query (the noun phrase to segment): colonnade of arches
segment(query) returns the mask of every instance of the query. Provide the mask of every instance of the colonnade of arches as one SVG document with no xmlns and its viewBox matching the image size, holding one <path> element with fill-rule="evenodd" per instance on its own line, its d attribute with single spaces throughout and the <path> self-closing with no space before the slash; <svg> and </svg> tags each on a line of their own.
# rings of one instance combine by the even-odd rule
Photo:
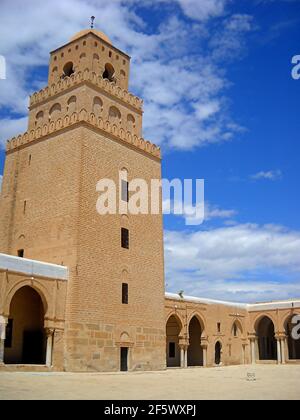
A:
<svg viewBox="0 0 300 420">
<path fill-rule="evenodd" d="M 183 324 L 179 317 L 172 315 L 167 319 L 166 330 L 166 337 L 167 347 L 166 351 L 167 357 L 167 367 L 207 366 L 207 339 L 205 335 L 205 325 L 200 316 L 196 315 L 192 316 L 188 323 L 187 332 L 188 339 L 182 337 L 183 328 Z M 215 353 L 214 357 L 216 366 L 222 364 L 222 344 L 220 340 L 217 340 L 215 344 Z"/>
<path fill-rule="evenodd" d="M 287 361 L 300 360 L 300 340 L 293 337 L 292 331 L 295 326 L 293 322 L 294 315 L 289 315 L 283 323 L 283 331 L 279 332 L 275 332 L 275 323 L 270 316 L 262 316 L 257 319 L 254 326 L 255 333 L 251 339 L 251 358 L 253 364 L 257 361 L 276 361 L 279 363 L 286 363 Z"/>
<path fill-rule="evenodd" d="M 224 352 L 227 351 L 226 358 L 228 364 L 245 364 L 247 359 L 246 354 L 246 346 L 250 344 L 250 357 L 252 363 L 271 361 L 282 363 L 295 360 L 300 361 L 300 340 L 293 338 L 292 331 L 295 326 L 293 323 L 293 315 L 288 316 L 284 323 L 284 331 L 280 334 L 276 333 L 274 321 L 269 317 L 263 315 L 257 319 L 254 325 L 254 334 L 249 334 L 250 340 L 249 344 L 248 338 L 244 338 L 242 325 L 237 319 L 232 323 L 231 336 L 226 338 L 228 349 L 225 349 L 224 343 L 215 334 L 213 343 L 208 346 L 208 339 L 206 335 L 205 324 L 201 317 L 197 315 L 192 316 L 186 326 L 177 314 L 173 314 L 167 319 L 166 326 L 166 338 L 167 346 L 166 350 L 167 358 L 167 367 L 207 366 L 208 350 L 215 353 L 213 355 L 209 354 L 211 360 L 215 366 L 222 364 L 224 357 Z M 240 340 L 234 340 L 234 338 L 240 338 Z"/>
<path fill-rule="evenodd" d="M 45 316 L 47 312 L 47 304 L 43 295 L 29 285 L 25 285 L 17 290 L 11 298 L 9 306 L 9 313 L 6 322 L 4 346 L 0 350 L 0 363 L 13 364 L 22 364 L 51 365 L 53 338 L 53 332 L 45 328 Z M 213 351 L 214 355 L 208 355 L 215 365 L 222 364 L 225 350 L 228 354 L 228 361 L 234 364 L 245 364 L 245 338 L 243 338 L 243 326 L 237 319 L 232 323 L 231 336 L 226 338 L 230 344 L 226 344 L 226 349 L 221 337 L 215 335 L 208 340 L 205 322 L 199 314 L 193 314 L 185 326 L 178 315 L 171 314 L 166 323 L 167 367 L 207 366 L 208 350 Z M 283 321 L 283 332 L 277 333 L 275 323 L 271 316 L 261 315 L 254 323 L 254 333 L 249 335 L 250 341 L 250 354 L 252 362 L 261 361 L 272 361 L 282 363 L 287 361 L 300 360 L 300 341 L 294 338 L 292 332 L 295 326 L 293 322 L 294 315 L 290 315 Z M 238 341 L 233 338 L 240 338 Z"/>
</svg>

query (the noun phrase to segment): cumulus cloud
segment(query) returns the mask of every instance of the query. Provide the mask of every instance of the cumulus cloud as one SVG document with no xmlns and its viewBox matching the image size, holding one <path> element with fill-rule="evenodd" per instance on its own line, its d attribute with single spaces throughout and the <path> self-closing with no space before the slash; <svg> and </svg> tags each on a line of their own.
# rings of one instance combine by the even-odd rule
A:
<svg viewBox="0 0 300 420">
<path fill-rule="evenodd" d="M 257 301 L 280 298 L 290 298 L 300 295 L 300 262 L 299 258 L 300 246 L 300 232 L 288 230 L 283 227 L 275 225 L 237 224 L 239 225 L 213 229 L 188 232 L 167 231 L 165 237 L 165 250 L 167 289 L 176 292 L 183 289 L 186 294 L 198 296 L 245 301 Z"/>
<path fill-rule="evenodd" d="M 10 138 L 19 133 L 22 133 L 26 131 L 28 123 L 28 118 L 26 117 L 22 117 L 24 118 L 2 118 L 0 121 L 0 139 L 2 139 L 2 146 L 5 147 L 5 140 Z"/>
<path fill-rule="evenodd" d="M 185 221 L 185 225 L 199 225 L 206 222 L 216 219 L 224 220 L 224 224 L 226 222 L 231 225 L 235 223 L 232 219 L 239 213 L 235 210 L 231 209 L 223 209 L 218 206 L 212 204 L 208 202 L 193 205 L 181 202 L 175 200 L 171 200 L 167 198 L 163 200 L 163 210 L 164 214 L 168 215 L 170 214 L 177 217 L 182 217 Z M 181 209 L 183 211 L 180 213 Z"/>
<path fill-rule="evenodd" d="M 203 20 L 213 17 L 219 16 L 223 14 L 225 7 L 229 0 L 178 0 L 179 3 L 183 11 L 186 15 L 192 19 Z"/>
<path fill-rule="evenodd" d="M 90 0 L 55 0 L 45 3 L 41 9 L 39 0 L 16 1 L 2 0 L 1 5 L 0 28 L 0 52 L 6 57 L 8 70 L 8 79 L 1 84 L 0 99 L 0 112 L 5 111 L 5 120 L 10 120 L 10 129 L 0 131 L 0 141 L 3 145 L 7 135 L 18 134 L 20 127 L 24 128 L 24 118 L 27 112 L 28 95 L 47 83 L 46 69 L 49 51 L 67 42 L 74 33 L 88 26 L 89 15 L 97 16 L 96 25 L 109 35 L 115 45 L 127 52 L 133 57 L 131 71 L 131 89 L 145 100 L 144 129 L 146 138 L 164 147 L 187 150 L 213 143 L 228 141 L 241 132 L 241 128 L 232 118 L 226 104 L 226 91 L 229 85 L 224 70 L 219 61 L 215 59 L 215 52 L 219 47 L 216 41 L 207 49 L 208 42 L 225 31 L 228 38 L 232 33 L 237 41 L 241 39 L 248 30 L 245 17 L 223 18 L 228 0 L 176 0 L 144 1 L 143 7 L 167 7 L 166 19 L 155 27 L 151 27 L 139 12 L 142 2 L 117 0 L 111 2 Z M 216 30 L 211 35 L 207 21 L 217 18 L 221 19 Z M 196 21 L 191 32 L 191 25 L 184 16 Z M 234 49 L 235 45 L 223 45 L 223 52 L 227 48 Z M 239 41 L 235 46 L 239 49 L 243 42 Z M 173 8 L 177 3 L 177 11 Z"/>
<path fill-rule="evenodd" d="M 256 180 L 269 180 L 274 181 L 278 180 L 282 178 L 282 171 L 280 170 L 272 170 L 270 171 L 261 171 L 251 176 L 251 179 Z"/>
</svg>

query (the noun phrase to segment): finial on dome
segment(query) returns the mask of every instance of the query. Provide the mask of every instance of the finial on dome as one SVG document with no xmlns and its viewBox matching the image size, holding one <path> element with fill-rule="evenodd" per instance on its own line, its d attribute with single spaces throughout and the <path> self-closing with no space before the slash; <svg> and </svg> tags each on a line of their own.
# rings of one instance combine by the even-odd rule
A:
<svg viewBox="0 0 300 420">
<path fill-rule="evenodd" d="M 92 16 L 91 19 L 91 29 L 94 29 L 94 26 L 95 16 Z"/>
</svg>

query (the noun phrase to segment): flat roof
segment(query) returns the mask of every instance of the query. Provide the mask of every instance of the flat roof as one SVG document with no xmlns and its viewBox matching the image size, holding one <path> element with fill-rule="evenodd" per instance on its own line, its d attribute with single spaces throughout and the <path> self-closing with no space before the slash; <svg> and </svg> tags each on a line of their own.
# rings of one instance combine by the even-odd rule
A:
<svg viewBox="0 0 300 420">
<path fill-rule="evenodd" d="M 27 276 L 36 277 L 42 277 L 61 280 L 67 281 L 69 276 L 69 272 L 68 268 L 64 266 L 47 263 L 39 261 L 27 259 L 0 253 L 0 271 L 7 271 L 19 274 L 23 274 Z"/>
<path fill-rule="evenodd" d="M 252 304 L 250 303 L 245 303 L 231 302 L 219 300 L 209 299 L 198 297 L 189 296 L 185 296 L 184 295 L 182 299 L 178 294 L 170 293 L 166 293 L 165 296 L 167 299 L 180 301 L 185 302 L 201 303 L 207 305 L 213 305 L 213 304 L 226 306 L 233 307 L 246 310 L 252 312 L 264 310 L 287 309 L 300 308 L 300 299 L 292 299 L 286 300 L 257 303 Z"/>
</svg>

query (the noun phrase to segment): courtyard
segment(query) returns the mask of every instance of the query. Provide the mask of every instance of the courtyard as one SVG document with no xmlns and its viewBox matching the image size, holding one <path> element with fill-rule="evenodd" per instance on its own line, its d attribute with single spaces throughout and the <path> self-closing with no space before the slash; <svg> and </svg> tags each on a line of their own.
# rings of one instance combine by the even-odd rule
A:
<svg viewBox="0 0 300 420">
<path fill-rule="evenodd" d="M 76 400 L 80 399 L 109 400 L 119 399 L 124 400 L 136 399 L 141 400 L 157 400 L 162 399 L 171 400 L 232 399 L 248 399 L 295 400 L 300 399 L 300 365 L 257 365 L 209 368 L 169 369 L 165 371 L 155 372 L 115 373 L 52 373 L 0 372 L 0 400 L 30 400 L 43 399 L 50 400 L 61 399 Z"/>
</svg>

